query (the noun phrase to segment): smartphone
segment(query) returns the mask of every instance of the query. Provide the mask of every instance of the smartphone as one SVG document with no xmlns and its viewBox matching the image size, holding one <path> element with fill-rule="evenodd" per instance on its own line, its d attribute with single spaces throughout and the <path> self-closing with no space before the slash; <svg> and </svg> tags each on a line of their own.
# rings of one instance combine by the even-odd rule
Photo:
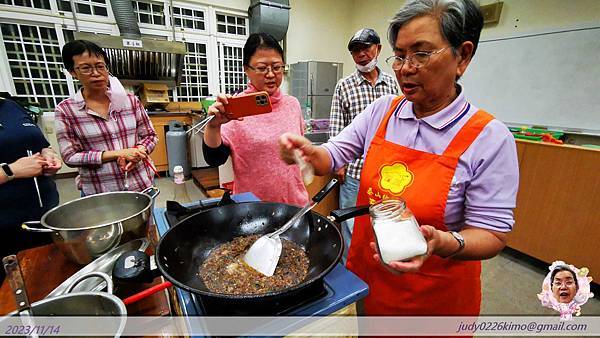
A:
<svg viewBox="0 0 600 338">
<path fill-rule="evenodd" d="M 259 92 L 235 96 L 228 99 L 228 103 L 225 107 L 225 112 L 230 119 L 234 119 L 242 117 L 263 114 L 271 112 L 272 108 L 271 102 L 267 92 Z"/>
</svg>

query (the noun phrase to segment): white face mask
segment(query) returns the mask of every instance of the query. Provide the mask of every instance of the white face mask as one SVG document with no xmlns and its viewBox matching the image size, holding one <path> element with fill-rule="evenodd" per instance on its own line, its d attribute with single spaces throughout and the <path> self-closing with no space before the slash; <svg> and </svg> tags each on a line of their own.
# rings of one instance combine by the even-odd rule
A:
<svg viewBox="0 0 600 338">
<path fill-rule="evenodd" d="M 367 65 L 363 66 L 358 64 L 355 64 L 357 70 L 363 73 L 368 73 L 372 71 L 376 68 L 378 62 L 377 57 L 374 57 Z"/>
</svg>

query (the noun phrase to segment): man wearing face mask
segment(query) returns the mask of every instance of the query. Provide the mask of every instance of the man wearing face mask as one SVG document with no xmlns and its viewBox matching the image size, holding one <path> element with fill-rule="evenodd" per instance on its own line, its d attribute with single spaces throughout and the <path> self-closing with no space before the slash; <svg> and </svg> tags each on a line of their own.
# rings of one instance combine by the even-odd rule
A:
<svg viewBox="0 0 600 338">
<path fill-rule="evenodd" d="M 397 83 L 394 77 L 384 72 L 377 66 L 378 58 L 382 48 L 378 34 L 371 28 L 363 28 L 356 32 L 349 41 L 348 48 L 355 63 L 356 71 L 338 82 L 335 89 L 331 107 L 329 136 L 333 137 L 340 133 L 348 124 L 372 102 L 383 95 L 398 95 Z M 342 182 L 339 200 L 340 208 L 355 206 L 358 192 L 361 171 L 363 164 L 363 158 L 359 158 L 336 172 L 338 179 Z M 343 259 L 345 263 L 352 234 L 354 220 L 350 220 L 342 223 L 342 232 L 345 244 Z"/>
</svg>

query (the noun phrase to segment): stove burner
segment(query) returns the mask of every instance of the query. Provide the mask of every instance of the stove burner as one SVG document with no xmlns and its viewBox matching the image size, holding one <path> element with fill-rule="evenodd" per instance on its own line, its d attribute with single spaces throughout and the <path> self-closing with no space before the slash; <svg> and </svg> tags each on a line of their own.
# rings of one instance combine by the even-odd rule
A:
<svg viewBox="0 0 600 338">
<path fill-rule="evenodd" d="M 275 301 L 268 301 L 260 300 L 255 303 L 243 303 L 246 305 L 241 306 L 233 300 L 217 299 L 191 294 L 194 301 L 198 304 L 204 315 L 211 316 L 276 316 L 290 314 L 296 310 L 321 299 L 332 293 L 321 280 L 288 296 Z"/>
</svg>

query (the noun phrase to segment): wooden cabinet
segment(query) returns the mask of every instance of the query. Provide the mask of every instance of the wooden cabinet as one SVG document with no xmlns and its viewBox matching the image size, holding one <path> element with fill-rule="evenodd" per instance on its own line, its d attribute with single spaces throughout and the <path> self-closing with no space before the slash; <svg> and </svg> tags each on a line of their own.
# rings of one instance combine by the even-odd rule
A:
<svg viewBox="0 0 600 338">
<path fill-rule="evenodd" d="M 517 140 L 517 149 L 520 167 L 520 183 L 515 214 L 515 226 L 509 237 L 508 246 L 533 257 L 549 263 L 558 259 L 579 267 L 586 266 L 593 272 L 600 273 L 600 245 L 600 154 L 600 150 L 566 145 L 559 145 Z"/>
<path fill-rule="evenodd" d="M 184 113 L 161 113 L 159 114 L 150 114 L 150 119 L 155 129 L 158 136 L 158 142 L 154 150 L 150 156 L 158 171 L 168 171 L 168 163 L 166 141 L 166 133 L 168 129 L 169 122 L 175 120 L 188 125 L 192 125 L 192 114 Z"/>
</svg>

